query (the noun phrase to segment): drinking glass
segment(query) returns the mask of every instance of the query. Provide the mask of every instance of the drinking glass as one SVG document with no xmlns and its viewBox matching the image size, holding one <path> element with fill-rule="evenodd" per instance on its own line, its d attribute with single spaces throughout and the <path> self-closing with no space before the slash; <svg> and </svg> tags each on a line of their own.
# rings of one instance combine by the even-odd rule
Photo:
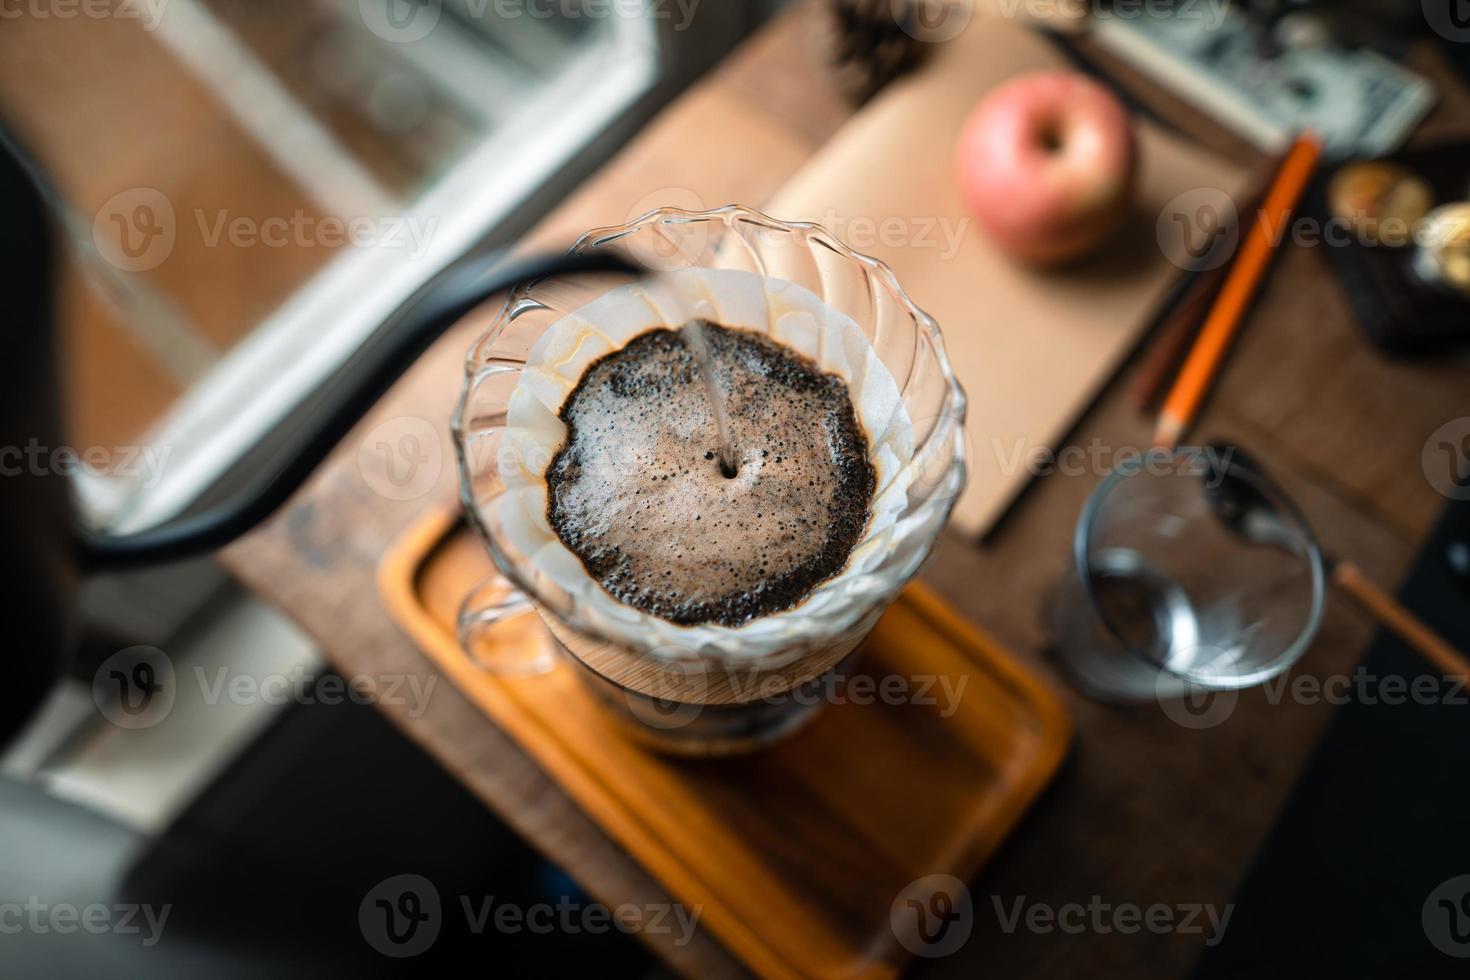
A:
<svg viewBox="0 0 1470 980">
<path fill-rule="evenodd" d="M 841 578 L 844 601 L 782 620 L 779 650 L 761 656 L 741 655 L 739 632 L 712 626 L 721 643 L 690 649 L 650 634 L 631 649 L 611 643 L 596 610 L 540 573 L 501 525 L 498 501 L 505 491 L 498 464 L 508 419 L 508 404 L 534 343 L 559 319 L 631 279 L 609 274 L 547 280 L 516 290 L 467 355 L 463 388 L 453 423 L 463 507 L 499 570 L 540 615 L 586 682 L 643 740 L 672 751 L 700 754 L 745 751 L 796 729 L 818 709 L 821 698 L 796 696 L 843 669 L 843 664 L 927 557 L 965 481 L 964 434 L 965 397 L 952 370 L 936 323 L 910 301 L 886 265 L 853 251 L 815 224 L 782 222 L 745 207 L 730 206 L 702 213 L 660 208 L 624 226 L 592 230 L 572 250 L 620 249 L 638 265 L 659 272 L 693 268 L 736 269 L 798 284 L 857 324 L 893 377 L 913 427 L 915 447 L 906 501 L 880 559 L 866 571 Z M 495 589 L 489 610 L 463 609 L 460 620 L 479 631 L 526 608 L 504 589 Z M 508 672 L 523 671 L 527 658 L 507 653 Z M 772 684 L 730 685 L 727 679 L 735 673 Z M 477 663 L 494 670 L 481 645 Z"/>
<path fill-rule="evenodd" d="M 1082 691 L 1101 700 L 1132 701 L 1179 697 L 1203 691 L 1246 688 L 1285 671 L 1305 650 L 1318 629 L 1324 602 L 1323 560 L 1313 534 L 1295 506 L 1277 488 L 1254 473 L 1233 468 L 1230 475 L 1259 496 L 1262 515 L 1270 513 L 1269 533 L 1252 533 L 1222 517 L 1221 469 L 1204 449 L 1154 453 L 1118 467 L 1096 489 L 1086 503 L 1074 535 L 1072 564 L 1048 604 L 1056 655 Z"/>
</svg>

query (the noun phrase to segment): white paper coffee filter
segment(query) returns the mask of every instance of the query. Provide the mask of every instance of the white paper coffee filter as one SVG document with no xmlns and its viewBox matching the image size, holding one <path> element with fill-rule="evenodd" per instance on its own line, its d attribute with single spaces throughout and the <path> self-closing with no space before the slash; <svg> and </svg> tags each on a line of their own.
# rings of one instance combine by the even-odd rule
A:
<svg viewBox="0 0 1470 980">
<path fill-rule="evenodd" d="M 631 649 L 668 656 L 715 653 L 733 659 L 763 659 L 786 650 L 816 647 L 845 631 L 883 599 L 864 577 L 892 548 L 894 526 L 906 503 L 914 445 L 913 427 L 901 400 L 898 385 L 856 324 L 801 286 L 743 271 L 686 269 L 613 290 L 552 325 L 533 348 L 510 402 L 499 471 L 507 489 L 498 502 L 500 522 L 513 552 L 526 557 L 520 571 L 536 589 L 549 582 L 574 597 L 579 621 L 571 624 Z M 567 436 L 558 412 L 591 363 L 649 330 L 661 327 L 676 329 L 694 317 L 763 333 L 806 355 L 847 383 L 868 441 L 877 481 L 870 523 L 842 572 L 819 585 L 801 604 L 733 628 L 717 625 L 681 626 L 626 605 L 601 588 L 550 525 L 546 470 Z"/>
</svg>

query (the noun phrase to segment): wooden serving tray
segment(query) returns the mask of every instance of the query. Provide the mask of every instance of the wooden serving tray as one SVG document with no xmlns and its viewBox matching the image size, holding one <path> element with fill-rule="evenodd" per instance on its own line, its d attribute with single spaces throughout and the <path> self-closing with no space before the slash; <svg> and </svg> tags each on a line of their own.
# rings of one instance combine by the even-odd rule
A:
<svg viewBox="0 0 1470 980">
<path fill-rule="evenodd" d="M 947 718 L 941 687 L 933 685 L 937 705 L 849 699 L 828 705 L 811 725 L 786 740 L 749 756 L 695 760 L 660 755 L 633 742 L 566 663 L 541 676 L 489 675 L 461 653 L 454 626 L 461 598 L 493 572 L 479 542 L 455 513 L 435 513 L 409 529 L 381 560 L 378 582 L 389 611 L 445 676 L 520 744 L 605 830 L 653 873 L 680 904 L 700 910 L 700 921 L 754 971 L 764 976 L 888 977 L 896 973 L 908 955 L 895 939 L 889 919 L 893 902 L 912 881 L 937 872 L 969 879 L 1000 844 L 1057 769 L 1070 739 L 1070 723 L 1058 698 L 1042 681 L 926 589 L 910 585 L 865 642 L 859 675 L 945 678 L 966 684 Z M 538 618 L 529 613 L 493 627 L 511 643 L 549 642 Z"/>
</svg>

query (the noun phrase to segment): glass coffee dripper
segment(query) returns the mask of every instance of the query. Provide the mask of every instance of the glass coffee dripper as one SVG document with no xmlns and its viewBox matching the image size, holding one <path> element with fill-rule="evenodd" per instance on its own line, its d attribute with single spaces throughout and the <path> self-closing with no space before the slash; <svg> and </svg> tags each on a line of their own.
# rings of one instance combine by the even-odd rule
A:
<svg viewBox="0 0 1470 980">
<path fill-rule="evenodd" d="M 724 643 L 689 646 L 668 642 L 666 628 L 629 643 L 613 643 L 588 604 L 538 573 L 502 525 L 497 502 L 506 491 L 499 470 L 510 401 L 533 346 L 554 323 L 632 278 L 610 274 L 544 280 L 515 290 L 467 356 L 463 386 L 453 425 L 464 509 L 503 578 L 479 585 L 460 612 L 460 639 L 468 654 L 484 669 L 508 674 L 550 670 L 569 659 L 597 695 L 643 739 L 663 749 L 690 754 L 718 754 L 751 749 L 796 729 L 820 708 L 821 697 L 802 696 L 845 667 L 850 655 L 927 557 L 965 481 L 964 396 L 948 361 L 937 324 L 911 302 L 886 265 L 849 249 L 816 224 L 781 222 L 749 208 L 730 206 L 705 212 L 659 209 L 623 226 L 592 230 L 573 246 L 573 253 L 616 248 L 639 266 L 661 273 L 693 268 L 741 270 L 799 285 L 856 323 L 896 381 L 915 436 L 907 498 L 879 560 L 862 572 L 839 577 L 844 601 L 822 613 L 785 617 L 779 650 L 756 657 L 743 656 L 736 633 L 727 630 Z M 485 638 L 498 623 L 535 608 L 557 643 L 503 650 Z M 748 683 L 730 683 L 736 673 Z"/>
</svg>

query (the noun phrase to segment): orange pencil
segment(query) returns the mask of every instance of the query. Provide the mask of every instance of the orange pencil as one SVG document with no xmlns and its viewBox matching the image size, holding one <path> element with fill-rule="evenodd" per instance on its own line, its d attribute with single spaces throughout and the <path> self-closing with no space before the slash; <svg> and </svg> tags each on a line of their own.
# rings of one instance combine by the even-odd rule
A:
<svg viewBox="0 0 1470 980">
<path fill-rule="evenodd" d="M 1172 449 L 1193 420 L 1258 287 L 1291 214 L 1306 189 L 1321 154 L 1321 143 L 1314 134 L 1300 135 L 1285 158 L 1252 225 L 1189 354 L 1165 402 L 1155 431 L 1154 445 Z"/>
</svg>

